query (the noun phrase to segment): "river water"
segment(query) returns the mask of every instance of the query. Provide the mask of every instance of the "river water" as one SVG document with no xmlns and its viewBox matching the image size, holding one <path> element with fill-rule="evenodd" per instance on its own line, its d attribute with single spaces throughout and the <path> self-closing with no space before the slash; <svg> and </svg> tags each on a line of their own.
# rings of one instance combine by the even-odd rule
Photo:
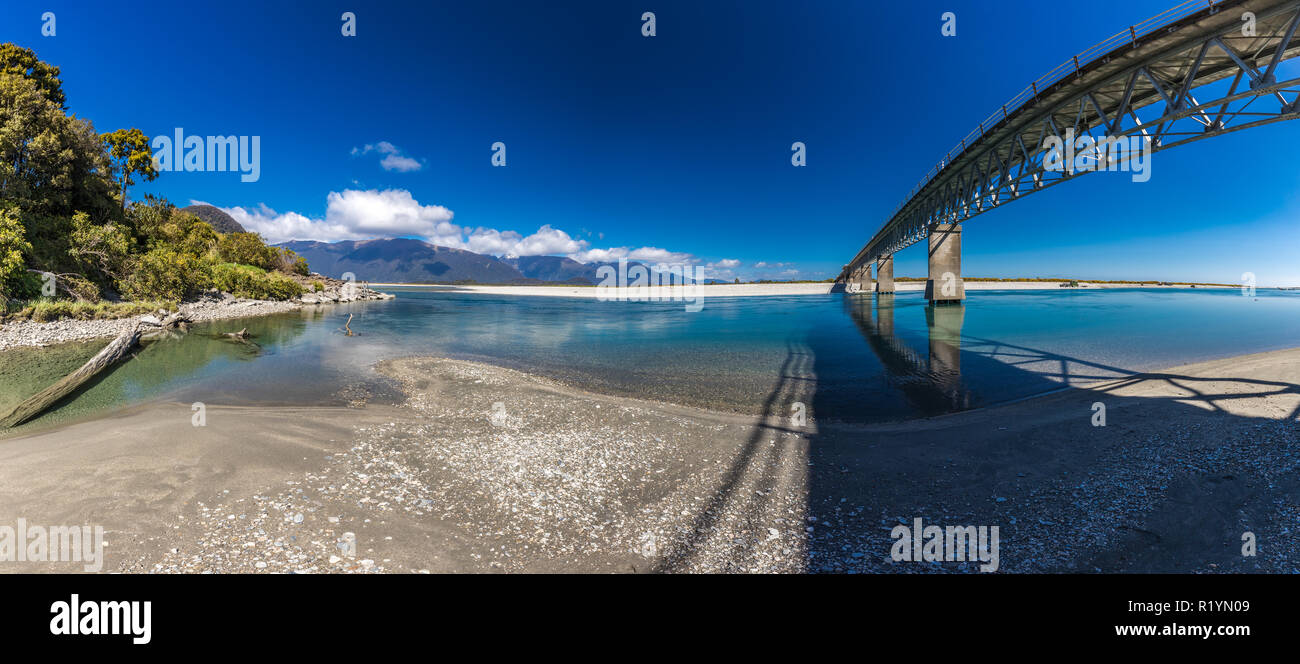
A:
<svg viewBox="0 0 1300 664">
<path fill-rule="evenodd" d="M 533 372 L 592 390 L 744 413 L 773 412 L 775 394 L 801 394 L 817 417 L 850 422 L 872 422 L 928 416 L 1023 398 L 1073 385 L 1186 363 L 1300 346 L 1300 292 L 1261 290 L 1253 297 L 1228 289 L 1152 289 L 971 291 L 964 306 L 929 307 L 919 293 L 708 298 L 699 312 L 678 302 L 612 302 L 578 298 L 510 296 L 398 288 L 396 300 L 345 304 L 273 316 L 199 325 L 182 337 L 148 343 L 137 356 L 23 430 L 93 416 L 158 398 L 214 404 L 299 405 L 398 401 L 399 392 L 371 368 L 382 359 L 414 355 L 438 355 L 488 362 Z M 104 344 L 100 341 L 0 353 L 0 410 L 5 410 L 75 368 Z M 220 339 L 218 332 L 248 326 L 253 344 Z M 351 313 L 353 337 L 341 329 Z"/>
</svg>

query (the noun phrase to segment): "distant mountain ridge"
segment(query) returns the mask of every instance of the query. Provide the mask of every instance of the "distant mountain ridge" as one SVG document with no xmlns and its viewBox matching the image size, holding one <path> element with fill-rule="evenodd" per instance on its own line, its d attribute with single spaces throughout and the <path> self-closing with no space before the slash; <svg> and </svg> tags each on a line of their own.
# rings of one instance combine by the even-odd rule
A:
<svg viewBox="0 0 1300 664">
<path fill-rule="evenodd" d="M 596 273 L 603 263 L 584 264 L 567 257 L 557 256 L 525 256 L 501 259 L 520 271 L 526 278 L 551 283 L 597 284 L 601 281 Z"/>
<path fill-rule="evenodd" d="M 350 272 L 359 281 L 417 283 L 446 283 L 469 282 L 492 284 L 525 282 L 527 278 L 515 268 L 494 257 L 463 250 L 438 246 L 414 239 L 397 238 L 327 243 L 315 241 L 292 241 L 275 245 L 289 248 L 307 260 L 311 269 L 321 274 L 336 278 Z"/>
<path fill-rule="evenodd" d="M 500 258 L 464 250 L 434 245 L 416 239 L 394 238 L 329 243 L 316 241 L 291 241 L 274 245 L 290 249 L 306 259 L 313 271 L 338 279 L 350 272 L 360 281 L 398 283 L 463 283 L 498 284 L 560 283 L 594 285 L 600 283 L 597 270 L 606 265 L 617 267 L 617 263 L 582 263 L 563 256 L 532 256 Z M 630 260 L 627 264 L 629 271 L 635 266 L 650 267 Z"/>
</svg>

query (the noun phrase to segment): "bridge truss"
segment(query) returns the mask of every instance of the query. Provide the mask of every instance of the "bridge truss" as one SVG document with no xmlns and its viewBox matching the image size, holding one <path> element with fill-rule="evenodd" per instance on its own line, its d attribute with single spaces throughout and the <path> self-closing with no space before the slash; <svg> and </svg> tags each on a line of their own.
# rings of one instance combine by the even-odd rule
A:
<svg viewBox="0 0 1300 664">
<path fill-rule="evenodd" d="M 1091 171 L 1060 168 L 1045 146 L 1055 138 L 1064 144 L 1069 134 L 1094 143 L 1137 136 L 1152 153 L 1223 134 L 1300 117 L 1300 71 L 1283 80 L 1278 64 L 1300 54 L 1300 0 L 1198 0 L 1187 2 L 1099 44 L 1046 74 L 979 125 L 920 182 L 884 225 L 841 272 L 840 281 L 870 263 L 927 238 L 932 225 L 962 222 L 1012 201 Z M 1111 163 L 1118 167 L 1125 158 L 1113 158 Z"/>
</svg>

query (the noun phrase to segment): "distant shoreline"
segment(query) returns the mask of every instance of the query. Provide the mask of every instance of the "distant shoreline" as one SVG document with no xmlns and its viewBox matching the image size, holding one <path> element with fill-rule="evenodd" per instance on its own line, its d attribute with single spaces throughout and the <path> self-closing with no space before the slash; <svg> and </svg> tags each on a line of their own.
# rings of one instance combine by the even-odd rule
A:
<svg viewBox="0 0 1300 664">
<path fill-rule="evenodd" d="M 684 293 L 691 297 L 737 297 L 829 294 L 836 285 L 824 282 L 806 283 L 791 283 L 709 284 L 685 287 L 647 287 L 622 289 L 629 295 L 641 294 L 647 297 L 660 297 Z M 370 282 L 369 286 L 381 288 L 389 287 L 423 289 L 435 291 L 506 295 L 594 298 L 607 290 L 599 290 L 594 286 L 565 284 L 509 285 L 491 285 L 419 284 Z M 1025 290 L 1062 290 L 1067 281 L 965 281 L 966 291 Z M 1078 286 L 1066 290 L 1132 288 L 1171 289 L 1192 288 L 1188 285 L 1159 285 L 1151 283 L 1107 283 L 1079 281 Z M 900 281 L 895 283 L 896 292 L 918 292 L 924 290 L 925 281 Z M 1215 289 L 1238 288 L 1224 285 L 1197 285 L 1196 288 Z"/>
</svg>

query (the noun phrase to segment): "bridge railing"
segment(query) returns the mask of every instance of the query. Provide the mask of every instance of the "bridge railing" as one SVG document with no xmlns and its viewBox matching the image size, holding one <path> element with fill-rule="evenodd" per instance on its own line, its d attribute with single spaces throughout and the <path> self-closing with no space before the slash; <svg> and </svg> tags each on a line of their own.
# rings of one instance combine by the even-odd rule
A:
<svg viewBox="0 0 1300 664">
<path fill-rule="evenodd" d="M 1199 12 L 1225 3 L 1230 0 L 1188 0 L 1161 13 L 1144 20 L 1084 50 L 1041 76 L 982 121 L 955 146 L 912 188 L 902 202 L 890 213 L 889 220 L 893 219 L 899 211 L 955 158 L 978 140 L 985 132 L 1034 99 L 1043 91 L 1069 75 L 1075 74 L 1126 43 L 1136 44 L 1141 39 L 1172 23 Z"/>
</svg>

